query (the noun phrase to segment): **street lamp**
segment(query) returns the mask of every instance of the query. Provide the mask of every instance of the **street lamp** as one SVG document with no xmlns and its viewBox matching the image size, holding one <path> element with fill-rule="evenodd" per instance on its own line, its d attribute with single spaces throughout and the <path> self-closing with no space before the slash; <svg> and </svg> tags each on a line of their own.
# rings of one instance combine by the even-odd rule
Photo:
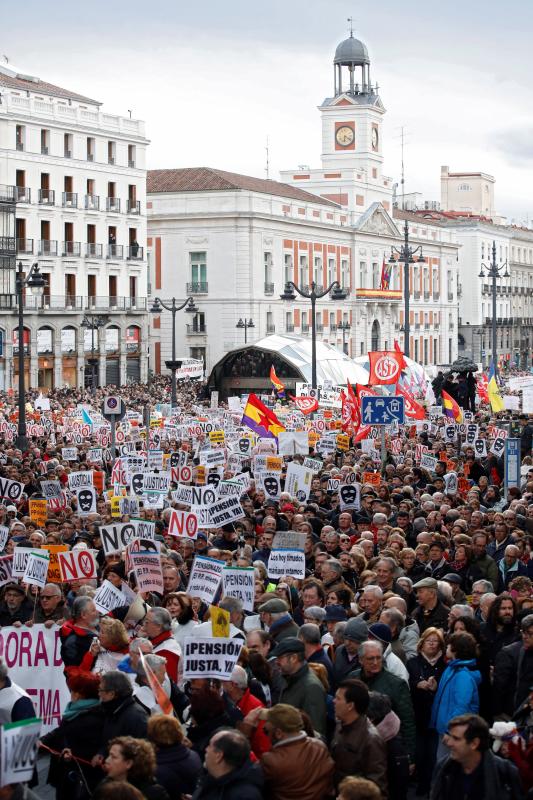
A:
<svg viewBox="0 0 533 800">
<path fill-rule="evenodd" d="M 492 252 L 492 260 L 487 264 L 482 262 L 480 272 L 478 276 L 483 279 L 486 277 L 492 279 L 492 285 L 491 289 L 492 295 L 492 357 L 495 371 L 497 371 L 497 305 L 496 301 L 497 295 L 497 290 L 496 281 L 499 277 L 508 278 L 509 274 L 506 261 L 498 266 L 496 258 L 496 243 L 493 239 Z M 487 269 L 487 275 L 485 275 L 484 269 Z"/>
<path fill-rule="evenodd" d="M 338 324 L 337 328 L 342 331 L 343 352 L 348 356 L 348 345 L 346 341 L 346 335 L 349 330 L 350 332 L 351 326 L 348 321 L 342 321 Z"/>
<path fill-rule="evenodd" d="M 195 314 L 199 311 L 195 304 L 192 296 L 190 296 L 178 307 L 176 298 L 172 298 L 170 305 L 163 302 L 160 298 L 156 297 L 150 312 L 154 314 L 161 314 L 163 310 L 171 311 L 172 317 L 172 358 L 171 362 L 166 362 L 166 366 L 170 368 L 172 376 L 171 389 L 171 403 L 172 407 L 177 406 L 177 397 L 176 374 L 177 367 L 176 358 L 176 326 L 175 321 L 177 312 L 185 309 L 187 313 Z"/>
<path fill-rule="evenodd" d="M 19 385 L 18 392 L 18 425 L 17 436 L 15 444 L 18 450 L 25 451 L 29 445 L 26 433 L 25 376 L 24 371 L 24 306 L 23 297 L 24 289 L 29 288 L 34 297 L 41 297 L 45 286 L 45 280 L 40 272 L 38 263 L 33 264 L 27 277 L 24 277 L 23 264 L 19 261 L 16 279 L 16 292 L 18 307 L 18 367 L 19 371 L 18 380 Z"/>
<path fill-rule="evenodd" d="M 391 254 L 388 261 L 391 265 L 397 262 L 403 262 L 404 304 L 404 355 L 409 358 L 410 352 L 410 331 L 409 308 L 409 265 L 416 262 L 413 256 L 419 253 L 416 263 L 425 263 L 426 261 L 423 255 L 423 250 L 421 245 L 415 248 L 410 247 L 409 242 L 409 231 L 407 218 L 404 225 L 404 244 L 399 248 L 391 246 Z"/>
<path fill-rule="evenodd" d="M 320 292 L 316 292 L 317 286 L 314 280 L 310 286 L 303 290 L 297 286 L 294 282 L 288 281 L 285 285 L 283 294 L 279 295 L 282 300 L 294 302 L 296 299 L 295 291 L 302 297 L 311 301 L 311 332 L 312 354 L 312 388 L 317 389 L 316 360 L 316 301 L 324 297 L 331 292 L 331 299 L 336 302 L 345 300 L 347 296 L 347 291 L 341 287 L 338 281 L 333 281 L 328 288 Z"/>
<path fill-rule="evenodd" d="M 248 320 L 240 318 L 237 324 L 236 323 L 236 328 L 240 329 L 244 329 L 244 339 L 246 345 L 247 343 L 247 330 L 250 328 L 255 328 L 255 324 L 251 318 Z"/>
<path fill-rule="evenodd" d="M 96 393 L 96 365 L 98 361 L 95 356 L 95 331 L 106 325 L 109 320 L 108 317 L 100 316 L 96 316 L 92 314 L 85 314 L 80 326 L 91 331 L 91 358 L 89 362 L 91 367 L 91 391 L 94 396 Z"/>
</svg>

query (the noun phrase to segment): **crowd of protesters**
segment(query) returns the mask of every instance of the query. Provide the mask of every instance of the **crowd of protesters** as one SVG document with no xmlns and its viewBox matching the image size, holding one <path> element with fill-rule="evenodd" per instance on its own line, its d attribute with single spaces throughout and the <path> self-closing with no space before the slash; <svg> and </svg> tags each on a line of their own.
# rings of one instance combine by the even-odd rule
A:
<svg viewBox="0 0 533 800">
<path fill-rule="evenodd" d="M 242 519 L 218 529 L 201 528 L 194 540 L 169 535 L 170 495 L 160 509 L 140 508 L 139 517 L 154 521 L 160 543 L 164 591 L 142 595 L 144 614 L 131 626 L 124 608 L 102 616 L 91 599 L 102 579 L 137 590 L 123 553 L 103 554 L 100 527 L 117 522 L 110 505 L 113 458 L 98 465 L 87 462 L 87 451 L 99 444 L 93 432 L 78 446 L 77 460 L 62 460 L 62 448 L 73 445 L 64 421 L 68 412 L 83 403 L 90 417 L 99 407 L 106 392 L 100 388 L 95 396 L 80 389 L 49 392 L 50 410 L 36 411 L 37 392 L 27 395 L 29 419 L 54 421 L 46 437 L 32 437 L 24 452 L 7 440 L 0 444 L 0 476 L 26 484 L 20 501 L 0 503 L 0 524 L 9 528 L 5 554 L 17 546 L 39 549 L 44 543 L 91 549 L 97 556 L 99 579 L 47 584 L 38 592 L 13 579 L 0 588 L 0 626 L 57 625 L 70 700 L 58 727 L 41 737 L 42 753 L 52 753 L 47 780 L 60 800 L 184 800 L 402 800 L 413 795 L 440 800 L 519 800 L 533 794 L 533 472 L 529 418 L 514 420 L 523 429 L 520 486 L 506 490 L 502 458 L 490 453 L 491 436 L 502 423 L 485 405 L 471 414 L 488 453 L 481 458 L 467 441 L 445 441 L 444 418 L 435 417 L 430 431 L 407 424 L 387 438 L 387 460 L 379 463 L 361 443 L 322 456 L 311 447 L 308 455 L 320 461 L 304 502 L 284 491 L 278 500 L 270 500 L 253 474 L 253 459 L 241 462 L 242 472 L 251 472 L 249 488 L 241 495 Z M 230 636 L 243 643 L 238 662 L 227 680 L 183 677 L 182 650 L 186 637 L 211 636 L 210 606 L 187 593 L 188 578 L 196 553 L 255 570 L 254 610 L 244 612 L 239 598 L 219 596 L 216 605 L 230 614 Z M 106 481 L 94 514 L 80 516 L 73 496 L 39 528 L 29 515 L 28 500 L 41 496 L 40 480 L 59 480 L 65 488 L 71 471 L 103 469 Z M 305 577 L 269 578 L 268 564 L 275 534 L 283 530 L 305 533 Z M 31 700 L 0 661 L 0 715 L 2 724 L 34 716 Z M 205 386 L 195 381 L 178 386 L 178 422 L 228 415 L 226 404 L 211 410 Z M 169 402 L 169 384 L 164 378 L 116 390 L 131 412 Z M 197 481 L 196 441 L 166 432 L 162 413 L 159 446 L 168 454 L 184 449 Z M 341 509 L 338 487 L 354 472 L 361 488 L 359 509 Z M 16 424 L 16 397 L 0 396 L 0 417 Z M 433 471 L 420 467 L 419 444 L 438 459 Z M 13 787 L 11 796 L 39 797 L 39 785 Z M 148 672 L 156 677 L 173 709 L 164 708 Z M 460 481 L 452 487 L 444 478 L 453 470 Z M 146 446 L 146 439 L 135 437 L 138 452 Z M 226 463 L 222 478 L 233 476 Z"/>
</svg>

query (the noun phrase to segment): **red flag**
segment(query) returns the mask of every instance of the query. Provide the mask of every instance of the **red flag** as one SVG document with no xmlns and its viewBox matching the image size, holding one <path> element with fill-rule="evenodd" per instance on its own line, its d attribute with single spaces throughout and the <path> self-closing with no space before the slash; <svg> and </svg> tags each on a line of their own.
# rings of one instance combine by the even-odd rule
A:
<svg viewBox="0 0 533 800">
<path fill-rule="evenodd" d="M 477 380 L 477 391 L 481 401 L 485 403 L 489 403 L 490 401 L 488 393 L 488 380 L 487 376 L 483 373 Z"/>
<path fill-rule="evenodd" d="M 395 351 L 377 351 L 373 352 L 369 352 L 370 371 L 369 384 L 390 385 L 398 382 L 400 375 L 405 363 L 403 355 Z"/>
<path fill-rule="evenodd" d="M 357 397 L 360 399 L 365 396 L 378 396 L 376 391 L 371 388 L 372 387 L 362 385 L 360 384 L 356 384 L 356 389 Z"/>
<path fill-rule="evenodd" d="M 296 406 L 302 413 L 306 415 L 311 413 L 317 410 L 319 406 L 318 399 L 308 396 L 302 396 L 298 397 L 290 396 L 290 399 L 294 402 Z"/>
<path fill-rule="evenodd" d="M 402 396 L 405 400 L 405 416 L 414 419 L 420 420 L 425 419 L 426 415 L 424 407 L 415 400 L 409 392 L 398 384 L 396 387 L 396 396 Z"/>
</svg>

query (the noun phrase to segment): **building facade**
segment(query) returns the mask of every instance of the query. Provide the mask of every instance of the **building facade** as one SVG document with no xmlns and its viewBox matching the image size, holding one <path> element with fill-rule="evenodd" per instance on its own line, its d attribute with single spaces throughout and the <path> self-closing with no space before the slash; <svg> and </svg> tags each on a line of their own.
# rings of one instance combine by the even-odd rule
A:
<svg viewBox="0 0 533 800">
<path fill-rule="evenodd" d="M 25 275 L 36 261 L 46 282 L 43 297 L 24 296 L 25 326 L 23 344 L 26 354 L 27 386 L 47 388 L 82 385 L 92 380 L 93 370 L 97 384 L 120 383 L 147 378 L 148 358 L 146 230 L 146 140 L 144 122 L 104 113 L 99 102 L 15 71 L 9 64 L 0 64 L 0 185 L 15 187 L 14 239 L 17 263 L 22 262 Z M 0 389 L 17 384 L 18 361 L 13 358 L 19 348 L 14 273 L 0 286 L 0 325 L 6 369 L 0 375 Z"/>
<path fill-rule="evenodd" d="M 389 284 L 381 280 L 393 245 L 400 246 L 405 218 L 400 211 L 392 218 L 392 180 L 383 174 L 382 126 L 385 110 L 370 76 L 370 63 L 365 45 L 351 36 L 337 48 L 334 61 L 334 93 L 320 105 L 323 137 L 321 169 L 282 171 L 282 183 L 205 168 L 157 170 L 148 173 L 148 243 L 152 297 L 184 299 L 192 295 L 200 312 L 192 319 L 184 311 L 176 325 L 177 356 L 203 358 L 209 371 L 228 350 L 262 338 L 269 333 L 288 332 L 310 335 L 311 303 L 298 297 L 291 307 L 279 298 L 288 279 L 302 288 L 314 283 L 324 290 L 335 280 L 349 292 L 345 301 L 335 303 L 329 294 L 317 303 L 317 336 L 356 357 L 372 350 L 393 348 L 395 339 L 403 345 L 403 267 L 394 265 Z M 412 246 L 422 245 L 426 263 L 410 267 L 411 356 L 428 366 L 450 364 L 457 356 L 457 249 L 454 233 L 438 221 L 422 221 L 414 214 L 407 214 Z M 151 366 L 155 373 L 165 369 L 165 362 L 171 358 L 171 314 L 164 313 L 153 318 Z M 237 327 L 240 320 L 254 323 L 250 328 Z"/>
</svg>

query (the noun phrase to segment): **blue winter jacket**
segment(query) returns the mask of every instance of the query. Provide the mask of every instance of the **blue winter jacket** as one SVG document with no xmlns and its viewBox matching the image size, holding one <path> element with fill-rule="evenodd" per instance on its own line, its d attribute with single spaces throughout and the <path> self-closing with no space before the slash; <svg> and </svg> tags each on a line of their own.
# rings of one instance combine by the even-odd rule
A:
<svg viewBox="0 0 533 800">
<path fill-rule="evenodd" d="M 439 734 L 443 734 L 447 731 L 450 720 L 456 716 L 467 713 L 478 713 L 479 707 L 478 687 L 481 681 L 481 676 L 479 670 L 475 669 L 476 659 L 463 660 L 455 659 L 448 664 L 442 676 L 433 702 L 431 716 L 430 727 L 436 729 Z"/>
</svg>

